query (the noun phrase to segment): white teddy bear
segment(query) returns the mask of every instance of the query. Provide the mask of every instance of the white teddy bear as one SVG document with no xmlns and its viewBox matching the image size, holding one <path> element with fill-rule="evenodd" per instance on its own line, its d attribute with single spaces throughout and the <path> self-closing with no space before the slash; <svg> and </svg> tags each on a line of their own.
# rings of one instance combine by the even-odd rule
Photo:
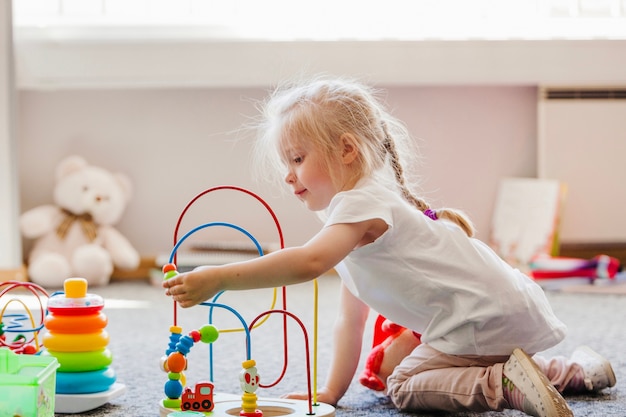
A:
<svg viewBox="0 0 626 417">
<path fill-rule="evenodd" d="M 113 227 L 120 219 L 132 194 L 132 187 L 128 178 L 122 174 L 115 174 L 101 168 L 90 165 L 81 156 L 71 156 L 61 161 L 56 170 L 56 182 L 53 199 L 55 204 L 42 205 L 27 211 L 20 216 L 21 231 L 24 237 L 35 240 L 28 256 L 28 272 L 30 280 L 44 287 L 62 287 L 65 280 L 72 277 L 84 277 L 90 286 L 100 286 L 108 284 L 114 268 L 133 269 L 139 265 L 140 257 L 138 253 L 128 240 L 117 230 Z"/>
</svg>

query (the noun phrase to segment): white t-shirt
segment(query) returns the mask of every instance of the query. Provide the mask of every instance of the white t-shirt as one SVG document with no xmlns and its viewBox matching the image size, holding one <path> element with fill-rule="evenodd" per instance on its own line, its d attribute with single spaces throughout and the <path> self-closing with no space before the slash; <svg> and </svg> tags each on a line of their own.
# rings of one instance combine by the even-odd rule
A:
<svg viewBox="0 0 626 417">
<path fill-rule="evenodd" d="M 386 223 L 389 229 L 374 242 L 354 250 L 336 268 L 343 282 L 352 293 L 376 311 L 396 323 L 422 334 L 422 341 L 447 354 L 508 355 L 518 346 L 530 353 L 540 352 L 555 345 L 564 338 L 566 327 L 554 314 L 541 288 L 527 276 L 506 263 L 484 243 L 468 236 L 455 224 L 442 220 L 433 221 L 392 191 L 372 182 L 363 182 L 353 189 L 336 195 L 327 209 L 325 226 L 341 223 L 352 223 L 380 217 Z"/>
</svg>

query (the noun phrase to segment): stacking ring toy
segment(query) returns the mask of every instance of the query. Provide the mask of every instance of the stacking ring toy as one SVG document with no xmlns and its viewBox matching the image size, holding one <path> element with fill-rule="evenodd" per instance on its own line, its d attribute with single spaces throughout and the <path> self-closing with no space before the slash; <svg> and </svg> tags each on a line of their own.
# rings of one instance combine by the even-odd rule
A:
<svg viewBox="0 0 626 417">
<path fill-rule="evenodd" d="M 94 294 L 87 293 L 88 282 L 83 278 L 67 278 L 64 283 L 65 294 L 54 295 L 49 298 L 47 307 L 50 312 L 59 315 L 79 315 L 94 314 L 102 310 L 104 306 L 104 301 L 101 296 Z"/>
<path fill-rule="evenodd" d="M 49 315 L 45 318 L 44 323 L 45 327 L 51 332 L 67 334 L 82 333 L 93 333 L 101 330 L 105 328 L 108 322 L 106 315 L 102 312 L 98 312 L 100 313 L 74 316 L 62 315 Z"/>
<path fill-rule="evenodd" d="M 61 352 L 85 352 L 97 350 L 104 348 L 109 344 L 109 334 L 105 329 L 99 332 L 84 334 L 63 334 L 48 332 L 43 337 L 43 345 L 49 350 Z"/>
<path fill-rule="evenodd" d="M 104 370 L 85 372 L 57 372 L 56 377 L 56 394 L 83 394 L 100 392 L 108 390 L 116 381 L 116 376 L 113 368 L 108 368 Z"/>
<path fill-rule="evenodd" d="M 60 365 L 58 369 L 59 372 L 80 372 L 95 371 L 103 369 L 112 364 L 112 352 L 108 349 L 102 349 L 88 352 L 62 352 L 46 350 L 41 353 L 44 355 L 56 357 Z"/>
</svg>

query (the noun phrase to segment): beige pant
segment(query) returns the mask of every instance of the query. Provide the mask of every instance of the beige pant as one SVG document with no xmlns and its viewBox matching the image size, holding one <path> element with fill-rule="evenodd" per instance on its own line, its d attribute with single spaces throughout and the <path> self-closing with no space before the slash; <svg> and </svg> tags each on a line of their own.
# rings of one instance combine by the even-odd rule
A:
<svg viewBox="0 0 626 417">
<path fill-rule="evenodd" d="M 503 395 L 502 381 L 503 377 L 503 366 L 510 356 L 461 356 L 445 354 L 425 344 L 421 344 L 397 366 L 387 382 L 387 392 L 395 406 L 402 411 L 421 410 L 466 411 L 498 411 L 510 407 Z M 557 357 L 547 360 L 536 355 L 533 359 L 548 378 L 559 391 L 563 391 L 581 367 L 564 357 Z"/>
</svg>

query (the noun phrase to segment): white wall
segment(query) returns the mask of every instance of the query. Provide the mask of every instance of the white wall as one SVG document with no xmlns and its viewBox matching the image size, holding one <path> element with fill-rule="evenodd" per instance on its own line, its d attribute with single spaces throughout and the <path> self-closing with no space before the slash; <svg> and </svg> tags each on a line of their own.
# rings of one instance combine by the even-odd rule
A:
<svg viewBox="0 0 626 417">
<path fill-rule="evenodd" d="M 11 21 L 11 1 L 0 1 L 0 8 L 0 269 L 15 269 L 21 267 L 21 247 L 17 225 L 17 219 L 19 214 L 18 197 L 18 185 L 15 180 L 17 168 L 14 110 L 14 90 L 13 55 Z"/>
<path fill-rule="evenodd" d="M 488 40 L 484 39 L 458 40 L 427 39 L 408 41 L 386 40 L 358 41 L 354 40 L 320 41 L 294 40 L 282 41 L 215 38 L 191 35 L 196 28 L 190 27 L 175 35 L 160 28 L 154 33 L 146 29 L 120 33 L 119 29 L 71 28 L 68 33 L 45 27 L 16 30 L 17 85 L 24 89 L 186 87 L 256 87 L 274 84 L 295 73 L 327 71 L 331 73 L 357 75 L 381 84 L 398 86 L 411 85 L 618 85 L 626 81 L 626 39 L 506 39 Z"/>
<path fill-rule="evenodd" d="M 487 239 L 497 183 L 502 176 L 537 176 L 537 85 L 626 86 L 626 40 L 473 40 L 469 41 L 285 42 L 231 40 L 138 38 L 74 37 L 18 30 L 16 36 L 17 85 L 20 90 L 18 116 L 21 210 L 51 201 L 53 168 L 66 154 L 79 153 L 98 165 L 130 174 L 136 188 L 134 197 L 119 227 L 145 256 L 170 250 L 172 229 L 183 205 L 199 192 L 215 185 L 232 184 L 256 190 L 272 204 L 284 226 L 287 246 L 302 243 L 319 228 L 318 220 L 291 197 L 260 186 L 250 177 L 249 163 L 250 139 L 239 128 L 257 113 L 252 101 L 263 98 L 267 87 L 294 73 L 323 71 L 358 76 L 387 90 L 389 104 L 420 141 L 424 160 L 422 168 L 424 194 L 435 203 L 465 209 L 475 221 L 480 239 Z M 248 198 L 239 199 L 231 194 L 201 200 L 207 204 L 191 211 L 182 231 L 209 221 L 231 221 L 249 229 L 260 241 L 275 240 L 275 233 L 268 215 Z M 240 238 L 224 230 L 216 231 L 224 240 Z"/>
<path fill-rule="evenodd" d="M 119 227 L 145 256 L 171 250 L 172 233 L 177 217 L 187 202 L 198 193 L 212 186 L 231 184 L 251 189 L 267 199 L 277 213 L 284 229 L 287 245 L 303 243 L 319 228 L 319 221 L 290 195 L 262 187 L 251 178 L 249 167 L 250 135 L 240 130 L 256 113 L 253 101 L 264 97 L 266 90 L 259 88 L 199 88 L 181 89 L 20 91 L 18 112 L 21 202 L 23 210 L 51 201 L 54 166 L 66 155 L 76 153 L 101 166 L 129 174 L 135 186 L 135 194 Z M 467 211 L 476 223 L 481 238 L 486 239 L 498 180 L 504 176 L 536 176 L 536 87 L 477 86 L 387 87 L 387 100 L 396 115 L 407 123 L 413 135 L 418 138 L 424 158 L 422 169 L 424 194 L 435 204 L 461 208 Z M 181 231 L 212 221 L 230 221 L 248 229 L 261 241 L 276 240 L 271 219 L 257 202 L 233 192 L 222 191 L 204 199 L 190 211 Z M 230 240 L 240 237 L 229 230 L 215 230 L 207 233 Z"/>
</svg>

